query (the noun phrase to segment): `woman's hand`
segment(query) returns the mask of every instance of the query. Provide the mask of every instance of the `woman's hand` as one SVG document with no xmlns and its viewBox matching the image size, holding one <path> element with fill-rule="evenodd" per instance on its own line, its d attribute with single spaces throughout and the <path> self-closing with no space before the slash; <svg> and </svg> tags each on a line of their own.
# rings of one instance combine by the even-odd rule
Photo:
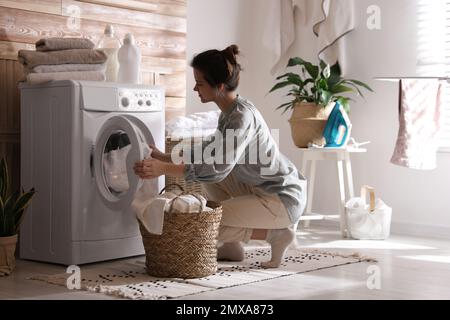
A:
<svg viewBox="0 0 450 320">
<path fill-rule="evenodd" d="M 167 155 L 159 150 L 154 144 L 150 144 L 149 146 L 152 150 L 151 157 L 152 157 L 158 160 L 162 161 L 166 161 Z"/>
<path fill-rule="evenodd" d="M 141 178 L 142 179 L 149 179 L 156 178 L 166 173 L 166 163 L 162 161 L 155 159 L 144 159 L 143 161 L 137 162 L 136 163 L 134 167 L 135 174 Z"/>
</svg>

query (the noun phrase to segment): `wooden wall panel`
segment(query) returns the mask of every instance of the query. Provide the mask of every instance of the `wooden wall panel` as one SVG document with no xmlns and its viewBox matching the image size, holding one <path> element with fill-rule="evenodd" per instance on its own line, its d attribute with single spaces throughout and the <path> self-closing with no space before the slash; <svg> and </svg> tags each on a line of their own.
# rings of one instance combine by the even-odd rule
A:
<svg viewBox="0 0 450 320">
<path fill-rule="evenodd" d="M 20 188 L 20 141 L 14 142 L 4 141 L 2 138 L 0 141 L 0 158 L 5 158 L 8 167 L 8 171 L 10 179 L 9 187 L 14 191 Z"/>
<path fill-rule="evenodd" d="M 22 76 L 22 68 L 17 61 L 11 60 L 0 60 L 0 158 L 6 158 L 7 163 L 11 179 L 11 190 L 16 190 L 20 185 L 20 112 L 19 91 L 17 85 L 18 81 Z"/>
<path fill-rule="evenodd" d="M 17 52 L 22 49 L 33 50 L 35 49 L 35 45 L 33 44 L 20 43 L 16 42 L 0 41 L 0 59 L 17 60 Z"/>
<path fill-rule="evenodd" d="M 22 67 L 17 61 L 11 60 L 0 60 L 0 111 L 1 109 L 0 118 L 0 134 L 19 134 L 20 130 L 20 106 L 19 95 L 18 82 L 22 76 Z"/>
<path fill-rule="evenodd" d="M 112 7 L 104 5 L 93 4 L 70 0 L 62 0 L 62 16 L 70 16 L 74 14 L 74 12 L 79 12 L 79 17 L 82 19 L 86 19 L 115 24 L 121 24 L 125 21 L 127 21 L 127 25 L 163 30 L 186 33 L 186 18 L 168 16 L 152 13 Z M 79 9 L 74 10 L 74 6 Z"/>
<path fill-rule="evenodd" d="M 165 112 L 166 122 L 171 119 L 172 119 L 177 116 L 183 116 L 186 114 L 185 109 L 186 111 L 185 98 L 166 97 L 165 106 Z"/>
<path fill-rule="evenodd" d="M 37 12 L 55 14 L 61 14 L 61 0 L 0 0 L 0 6 L 5 7 Z"/>
<path fill-rule="evenodd" d="M 129 9 L 140 11 L 156 13 L 171 16 L 186 17 L 186 5 L 184 1 L 162 1 L 154 0 L 148 1 L 142 0 L 138 1 L 130 0 L 84 0 L 80 2 L 100 4 L 107 5 L 113 7 Z"/>
<path fill-rule="evenodd" d="M 167 74 L 160 74 L 159 79 L 156 83 L 165 87 L 166 93 L 167 96 L 176 97 L 186 97 L 186 80 L 184 71 L 179 73 Z"/>
<path fill-rule="evenodd" d="M 0 41 L 8 41 L 28 43 L 34 43 L 41 38 L 46 37 L 80 37 L 87 38 L 97 43 L 103 34 L 106 23 L 85 19 L 80 19 L 80 28 L 75 28 L 68 17 L 26 11 L 6 8 L 0 10 L 0 26 L 7 26 L 0 29 Z M 174 58 L 185 59 L 186 43 L 185 33 L 179 33 L 140 27 L 136 27 L 125 25 L 115 25 L 115 29 L 119 38 L 123 39 L 126 33 L 132 33 L 143 55 Z M 43 19 L 47 23 L 42 23 Z"/>
</svg>

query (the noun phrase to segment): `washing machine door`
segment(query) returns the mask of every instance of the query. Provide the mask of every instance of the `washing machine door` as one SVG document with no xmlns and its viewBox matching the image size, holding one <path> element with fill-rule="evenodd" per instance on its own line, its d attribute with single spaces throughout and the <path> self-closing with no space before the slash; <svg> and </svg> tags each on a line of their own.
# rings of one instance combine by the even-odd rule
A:
<svg viewBox="0 0 450 320">
<path fill-rule="evenodd" d="M 135 163 L 149 156 L 150 149 L 147 145 L 155 143 L 149 129 L 138 119 L 130 116 L 120 115 L 111 118 L 106 121 L 99 132 L 96 141 L 94 151 L 94 176 L 99 193 L 107 205 L 115 209 L 119 209 L 129 207 L 134 198 L 135 193 L 142 186 L 142 181 L 138 176 L 134 174 L 134 168 Z"/>
</svg>

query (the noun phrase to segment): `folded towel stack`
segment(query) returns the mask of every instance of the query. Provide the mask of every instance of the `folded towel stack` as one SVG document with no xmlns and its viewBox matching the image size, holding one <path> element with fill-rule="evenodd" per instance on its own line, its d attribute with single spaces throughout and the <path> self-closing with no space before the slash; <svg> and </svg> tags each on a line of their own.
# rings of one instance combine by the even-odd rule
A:
<svg viewBox="0 0 450 320">
<path fill-rule="evenodd" d="M 104 52 L 98 50 L 94 50 L 94 45 L 89 39 L 77 38 L 47 38 L 36 41 L 36 51 L 28 50 L 19 50 L 18 55 L 19 61 L 24 67 L 27 82 L 34 84 L 46 82 L 54 80 L 84 80 L 105 81 L 105 64 L 107 57 Z"/>
</svg>

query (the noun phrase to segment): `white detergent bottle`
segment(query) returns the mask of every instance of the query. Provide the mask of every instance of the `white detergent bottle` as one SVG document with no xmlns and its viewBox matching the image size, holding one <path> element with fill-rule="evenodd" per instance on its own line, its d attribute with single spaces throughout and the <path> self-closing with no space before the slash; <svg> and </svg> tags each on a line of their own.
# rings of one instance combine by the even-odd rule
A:
<svg viewBox="0 0 450 320">
<path fill-rule="evenodd" d="M 112 25 L 107 25 L 105 28 L 103 37 L 100 40 L 96 48 L 104 52 L 107 56 L 105 78 L 106 76 L 106 81 L 115 82 L 117 81 L 117 77 L 119 68 L 118 55 L 118 51 L 121 47 L 121 43 L 119 39 L 115 36 L 114 29 Z"/>
<path fill-rule="evenodd" d="M 141 58 L 141 53 L 139 47 L 135 43 L 134 38 L 132 34 L 128 33 L 123 40 L 123 44 L 118 53 L 119 65 L 118 82 L 124 83 L 141 84 L 141 74 L 140 70 Z"/>
</svg>

